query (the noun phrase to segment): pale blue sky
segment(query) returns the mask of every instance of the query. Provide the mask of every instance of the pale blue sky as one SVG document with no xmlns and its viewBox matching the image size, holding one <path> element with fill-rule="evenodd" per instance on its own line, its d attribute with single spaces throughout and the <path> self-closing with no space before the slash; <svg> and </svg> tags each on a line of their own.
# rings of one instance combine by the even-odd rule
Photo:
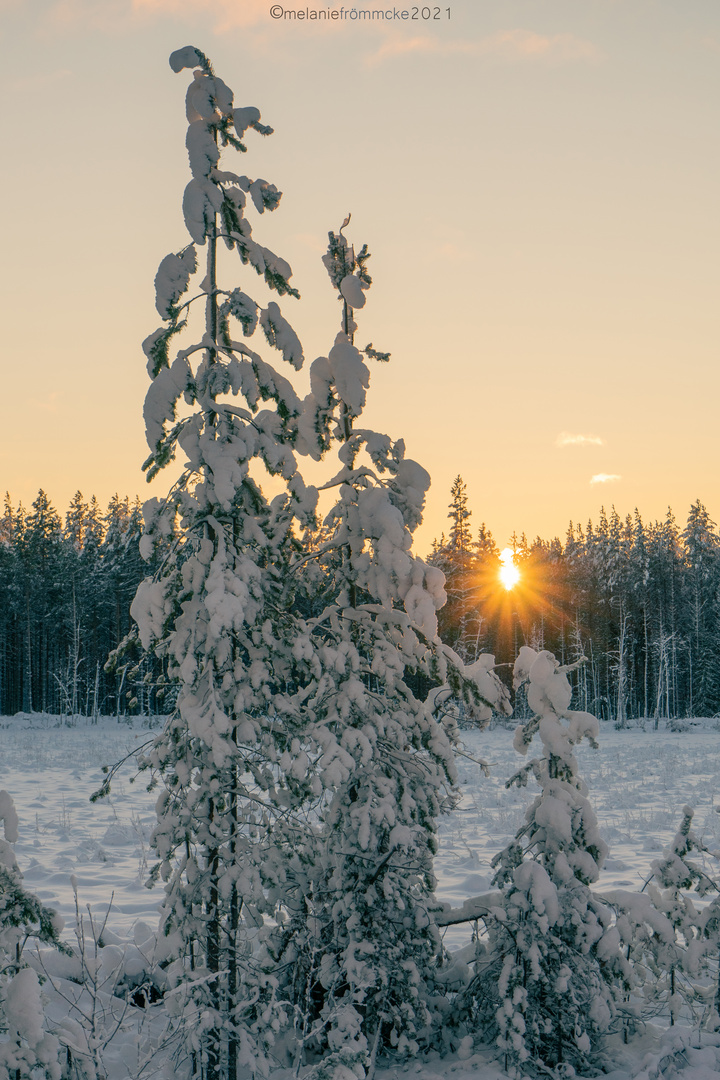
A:
<svg viewBox="0 0 720 1080">
<path fill-rule="evenodd" d="M 184 43 L 204 49 L 241 104 L 256 104 L 276 135 L 251 141 L 241 169 L 274 182 L 286 193 L 277 214 L 258 220 L 255 236 L 291 262 L 303 301 L 282 304 L 312 358 L 330 347 L 337 326 L 333 295 L 319 260 L 327 232 L 352 210 L 351 237 L 370 246 L 374 281 L 358 336 L 392 352 L 391 365 L 374 372 L 366 421 L 399 438 L 434 477 L 420 551 L 443 529 L 452 478 L 460 471 L 468 486 L 475 526 L 484 519 L 502 546 L 514 529 L 548 537 L 614 503 L 622 514 L 638 506 L 646 519 L 663 515 L 668 501 L 681 519 L 696 496 L 720 517 L 718 374 L 720 9 L 714 0 L 515 0 L 452 3 L 450 20 L 383 23 L 273 21 L 266 2 L 163 0 L 0 0 L 0 37 L 4 78 L 2 196 L 3 395 L 0 455 L 3 487 L 28 504 L 42 485 L 62 511 L 76 488 L 105 502 L 114 490 L 144 496 L 142 402 L 148 381 L 139 342 L 157 325 L 152 282 L 160 258 L 187 243 L 179 205 L 187 175 L 183 100 L 188 73 L 173 75 L 166 57 Z M 560 433 L 601 439 L 557 445 Z"/>
</svg>

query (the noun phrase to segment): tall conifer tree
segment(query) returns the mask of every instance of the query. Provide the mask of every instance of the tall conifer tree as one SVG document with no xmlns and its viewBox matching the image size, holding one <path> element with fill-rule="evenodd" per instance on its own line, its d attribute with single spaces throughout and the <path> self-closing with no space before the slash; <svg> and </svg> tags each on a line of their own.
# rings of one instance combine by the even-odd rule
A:
<svg viewBox="0 0 720 1080">
<path fill-rule="evenodd" d="M 150 454 L 145 466 L 152 477 L 181 450 L 188 460 L 167 498 L 145 503 L 144 553 L 151 553 L 155 539 L 171 536 L 179 519 L 179 536 L 157 577 L 143 582 L 132 607 L 145 645 L 155 647 L 180 685 L 176 710 L 146 760 L 164 782 L 153 843 L 159 860 L 154 872 L 167 884 L 162 927 L 175 946 L 171 977 L 185 996 L 181 1027 L 195 1078 L 235 1077 L 239 1065 L 252 1074 L 264 1072 L 280 1014 L 271 973 L 266 979 L 256 939 L 264 914 L 275 912 L 277 890 L 282 887 L 284 818 L 307 793 L 302 781 L 285 774 L 280 756 L 292 739 L 292 717 L 285 714 L 285 691 L 292 672 L 283 638 L 293 521 L 311 522 L 316 495 L 303 484 L 292 449 L 300 403 L 287 377 L 234 336 L 238 327 L 246 338 L 259 330 L 292 370 L 304 362 L 299 340 L 273 300 L 264 306 L 239 287 L 223 288 L 218 248 L 236 252 L 277 294 L 295 296 L 289 264 L 255 241 L 244 208 L 249 201 L 258 213 L 277 208 L 281 193 L 270 183 L 220 169 L 221 150 L 228 146 L 243 151 L 246 130 L 269 134 L 255 107 L 235 108 L 232 93 L 200 51 L 188 46 L 171 55 L 172 70 L 195 69 L 187 94 L 187 145 L 192 175 L 182 205 L 192 242 L 163 259 L 155 281 L 158 307 L 165 324 L 144 342 L 152 381 L 144 407 Z M 169 349 L 176 336 L 191 332 L 196 303 L 204 307 L 204 322 L 193 339 L 171 359 Z M 285 489 L 269 502 L 255 478 L 264 471 L 278 477 Z M 190 300 L 183 299 L 200 258 L 204 265 Z"/>
<path fill-rule="evenodd" d="M 354 344 L 356 310 L 365 305 L 367 247 L 356 253 L 341 231 L 332 234 L 324 261 L 342 304 L 341 328 L 328 355 L 311 365 L 312 394 L 306 399 L 301 426 L 308 445 L 315 436 L 318 454 L 328 446 L 337 452 L 337 471 L 324 487 L 338 494 L 325 520 L 326 533 L 317 557 L 328 583 L 323 612 L 309 623 L 300 672 L 308 724 L 306 735 L 324 792 L 315 854 L 305 880 L 304 899 L 287 931 L 284 955 L 295 971 L 294 1001 L 301 1017 L 301 1040 L 322 1057 L 313 1075 L 338 1080 L 372 1074 L 378 1051 L 405 1056 L 417 1052 L 431 1024 L 428 998 L 441 945 L 433 920 L 433 858 L 437 818 L 450 793 L 455 774 L 452 754 L 453 731 L 437 716 L 438 688 L 444 684 L 475 713 L 489 715 L 491 705 L 505 706 L 504 690 L 485 657 L 469 668 L 437 636 L 436 610 L 444 601 L 442 574 L 411 553 L 412 533 L 420 521 L 429 477 L 422 467 L 405 456 L 404 442 L 359 426 L 371 375 L 366 360 L 388 358 L 368 346 L 362 351 Z"/>
</svg>

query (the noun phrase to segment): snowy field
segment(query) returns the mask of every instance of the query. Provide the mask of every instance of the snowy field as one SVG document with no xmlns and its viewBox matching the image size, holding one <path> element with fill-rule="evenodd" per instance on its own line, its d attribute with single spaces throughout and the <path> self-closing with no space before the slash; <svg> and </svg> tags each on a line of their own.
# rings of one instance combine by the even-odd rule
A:
<svg viewBox="0 0 720 1080">
<path fill-rule="evenodd" d="M 132 758 L 116 778 L 110 798 L 92 805 L 88 797 L 102 782 L 101 767 L 131 753 L 153 734 L 138 718 L 130 725 L 103 718 L 96 726 L 81 718 L 75 726 L 63 726 L 56 718 L 22 715 L 0 719 L 0 787 L 12 795 L 20 820 L 20 836 L 14 850 L 27 887 L 65 918 L 65 939 L 74 943 L 75 908 L 74 881 L 81 909 L 107 921 L 108 941 L 144 942 L 157 920 L 158 892 L 145 889 L 156 795 L 147 792 L 144 776 L 134 783 Z M 600 749 L 580 748 L 577 757 L 610 852 L 599 888 L 641 889 L 652 862 L 675 835 L 685 803 L 695 808 L 694 829 L 709 849 L 720 849 L 720 722 L 688 722 L 685 732 L 636 727 L 622 732 L 601 724 Z M 504 782 L 521 760 L 512 748 L 512 724 L 485 732 L 463 732 L 465 751 L 490 763 L 490 775 L 464 756 L 458 760 L 462 798 L 456 810 L 441 821 L 441 850 L 436 863 L 440 899 L 454 907 L 491 887 L 491 858 L 514 836 L 535 789 L 505 789 Z M 699 1046 L 696 1034 L 677 1027 L 670 1033 L 652 1029 L 628 1048 L 617 1047 L 619 1068 L 610 1075 L 616 1080 L 681 1075 L 689 1080 L 708 1080 L 720 1076 L 720 1049 Z M 378 1074 L 388 1080 L 408 1074 L 426 1080 L 452 1075 L 455 1080 L 493 1080 L 502 1075 L 483 1051 L 461 1060 L 428 1060 Z M 111 1053 L 111 1080 L 134 1077 L 131 1055 Z M 446 943 L 453 949 L 465 943 L 471 928 L 462 926 L 449 929 Z"/>
</svg>

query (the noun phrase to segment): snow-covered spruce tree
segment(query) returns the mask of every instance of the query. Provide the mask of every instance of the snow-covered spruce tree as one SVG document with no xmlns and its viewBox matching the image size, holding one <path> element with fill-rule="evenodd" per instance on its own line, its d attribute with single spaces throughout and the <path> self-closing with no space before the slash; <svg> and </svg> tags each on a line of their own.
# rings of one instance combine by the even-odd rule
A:
<svg viewBox="0 0 720 1080">
<path fill-rule="evenodd" d="M 476 658 L 478 651 L 475 645 L 480 633 L 478 608 L 479 598 L 478 594 L 479 570 L 469 519 L 472 513 L 468 508 L 467 487 L 459 474 L 452 483 L 448 517 L 451 523 L 448 540 L 437 552 L 432 561 L 442 569 L 446 580 L 445 586 L 448 599 L 439 614 L 439 630 L 442 640 L 449 644 L 466 661 Z"/>
<path fill-rule="evenodd" d="M 292 525 L 311 521 L 316 493 L 304 487 L 291 446 L 301 405 L 286 377 L 232 335 L 236 324 L 247 338 L 259 328 L 292 369 L 304 361 L 299 341 L 274 301 L 264 307 L 239 288 L 220 287 L 219 247 L 233 250 L 279 294 L 299 295 L 289 284 L 290 266 L 254 240 L 244 211 L 247 197 L 259 213 L 276 208 L 281 195 L 272 184 L 220 169 L 221 148 L 246 149 L 240 141 L 248 128 L 269 135 L 256 108 L 234 108 L 232 93 L 199 50 L 187 46 L 170 56 L 172 70 L 195 69 L 187 94 L 188 150 L 192 175 L 182 205 L 191 243 L 162 260 L 155 282 L 158 309 L 165 323 L 143 343 L 152 380 L 144 407 L 150 455 L 145 465 L 151 478 L 181 450 L 188 460 L 166 499 L 146 502 L 143 550 L 150 554 L 156 539 L 171 536 L 179 519 L 178 538 L 157 575 L 141 584 L 132 608 L 145 648 L 155 648 L 179 686 L 176 710 L 144 761 L 163 781 L 153 845 L 159 859 L 153 874 L 166 882 L 162 926 L 172 964 L 168 972 L 176 987 L 167 1004 L 175 1014 L 192 1076 L 208 1080 L 264 1073 L 283 1010 L 275 1003 L 275 976 L 262 968 L 263 913 L 274 912 L 283 866 L 284 821 L 309 795 L 302 775 L 285 776 L 280 756 L 293 739 L 293 718 L 276 719 L 291 670 L 292 652 L 284 633 L 289 617 L 287 559 L 294 546 Z M 204 307 L 204 324 L 171 361 L 169 347 L 176 335 L 190 333 L 196 304 Z M 264 471 L 282 479 L 286 489 L 269 503 L 254 477 Z M 203 267 L 191 298 L 184 301 L 201 250 Z"/>
<path fill-rule="evenodd" d="M 705 995 L 698 980 L 706 964 L 707 954 L 714 944 L 712 936 L 703 934 L 703 920 L 700 912 L 687 892 L 694 891 L 701 897 L 717 891 L 717 885 L 699 862 L 692 857 L 692 852 L 710 854 L 692 829 L 693 809 L 685 805 L 681 824 L 671 846 L 663 851 L 663 858 L 652 863 L 653 878 L 646 887 L 655 908 L 667 917 L 674 930 L 674 939 L 671 948 L 661 948 L 656 969 L 659 984 L 656 988 L 666 997 L 673 1025 L 684 1002 L 691 1014 L 698 1010 Z"/>
<path fill-rule="evenodd" d="M 0 839 L 0 1080 L 22 1080 L 26 1077 L 47 1077 L 51 1080 L 59 1080 L 62 1071 L 59 1062 L 60 1043 L 47 1031 L 39 981 L 35 971 L 28 966 L 21 953 L 29 939 L 64 949 L 58 936 L 63 922 L 55 912 L 43 906 L 37 897 L 25 890 L 12 846 L 18 836 L 18 817 L 8 791 L 0 791 L 0 819 L 3 823 L 5 839 Z"/>
<path fill-rule="evenodd" d="M 599 1063 L 600 1039 L 614 1015 L 614 985 L 628 976 L 610 909 L 595 897 L 588 886 L 596 879 L 606 853 L 583 781 L 578 776 L 573 747 L 586 737 L 594 746 L 598 721 L 587 713 L 570 711 L 571 691 L 565 671 L 550 653 L 522 646 L 515 664 L 514 686 L 526 686 L 531 718 L 516 731 L 515 748 L 524 755 L 536 732 L 541 740 L 544 755 L 529 762 L 507 783 L 524 786 L 532 774 L 541 788 L 512 844 L 495 857 L 495 884 L 502 888 L 505 896 L 498 912 L 487 917 L 489 941 L 479 972 L 463 997 L 465 1010 L 477 1019 L 484 1037 L 492 1038 L 503 1053 L 506 1067 L 519 1067 L 524 1076 L 566 1063 L 586 1073 Z"/>
<path fill-rule="evenodd" d="M 331 239 L 324 261 L 343 306 L 341 330 L 327 356 L 316 359 L 311 368 L 311 395 L 306 399 L 299 428 L 308 447 L 315 439 L 317 456 L 331 445 L 337 449 L 337 472 L 323 487 L 337 493 L 314 564 L 322 576 L 323 610 L 308 622 L 305 643 L 298 641 L 299 677 L 307 719 L 306 741 L 325 795 L 316 855 L 299 878 L 303 885 L 278 958 L 295 977 L 288 990 L 296 1009 L 298 1054 L 305 1048 L 316 1080 L 345 1080 L 372 1074 L 377 1054 L 412 1055 L 427 1038 L 432 1019 L 428 1006 L 441 945 L 433 917 L 433 858 L 437 816 L 447 801 L 454 779 L 453 734 L 434 713 L 442 687 L 481 714 L 505 705 L 504 689 L 485 657 L 470 669 L 437 638 L 436 610 L 445 600 L 442 574 L 411 553 L 412 533 L 420 521 L 429 476 L 405 455 L 404 443 L 359 426 L 369 382 L 367 359 L 388 359 L 368 346 L 362 352 L 354 345 L 354 311 L 363 306 L 369 282 L 366 246 L 357 256 L 340 229 Z"/>
<path fill-rule="evenodd" d="M 673 1026 L 683 1012 L 700 1024 L 714 1014 L 717 1023 L 717 986 L 708 983 L 709 959 L 715 960 L 720 940 L 718 885 L 697 857 L 718 856 L 708 850 L 692 829 L 693 809 L 685 805 L 681 823 L 671 845 L 664 850 L 662 859 L 652 862 L 652 874 L 639 894 L 616 890 L 607 895 L 617 912 L 617 924 L 635 977 L 637 1012 L 641 1020 L 670 1015 L 670 1022 Z M 704 897 L 715 892 L 716 898 L 708 905 L 698 908 L 691 893 Z"/>
</svg>

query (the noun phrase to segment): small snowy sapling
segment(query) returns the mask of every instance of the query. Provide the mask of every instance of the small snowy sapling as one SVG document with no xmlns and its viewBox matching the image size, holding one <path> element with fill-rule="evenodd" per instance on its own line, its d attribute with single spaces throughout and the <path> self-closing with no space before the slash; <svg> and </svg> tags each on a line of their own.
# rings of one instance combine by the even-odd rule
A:
<svg viewBox="0 0 720 1080">
<path fill-rule="evenodd" d="M 709 962 L 715 960 L 720 940 L 720 922 L 718 918 L 718 885 L 699 860 L 703 855 L 717 858 L 716 854 L 708 850 L 692 829 L 693 809 L 685 805 L 681 823 L 671 845 L 664 849 L 662 859 L 652 862 L 652 874 L 638 895 L 617 889 L 608 895 L 617 911 L 617 922 L 635 978 L 638 1015 L 644 1020 L 669 1013 L 671 1027 L 681 1018 L 691 1018 L 699 1025 L 713 1018 L 717 1024 L 717 985 L 708 984 Z M 715 897 L 708 905 L 696 905 L 692 893 L 702 898 L 713 892 Z"/>
<path fill-rule="evenodd" d="M 598 721 L 587 713 L 570 711 L 571 690 L 565 671 L 550 653 L 522 646 L 514 667 L 515 687 L 526 686 L 531 718 L 516 731 L 515 748 L 524 755 L 536 733 L 542 742 L 543 755 L 527 763 L 507 784 L 525 785 L 532 774 L 542 790 L 526 812 L 526 820 L 512 843 L 495 858 L 495 884 L 503 889 L 502 900 L 485 920 L 489 928 L 489 942 L 479 972 L 464 996 L 466 1009 L 479 1020 L 484 1037 L 492 1037 L 502 1052 L 507 1066 L 532 1074 L 562 1065 L 587 1071 L 596 1067 L 601 1057 L 601 1036 L 607 1031 L 615 1011 L 614 984 L 622 975 L 620 944 L 609 907 L 594 896 L 589 887 L 596 880 L 606 853 L 583 781 L 578 777 L 573 747 L 586 737 L 594 746 Z"/>
</svg>

